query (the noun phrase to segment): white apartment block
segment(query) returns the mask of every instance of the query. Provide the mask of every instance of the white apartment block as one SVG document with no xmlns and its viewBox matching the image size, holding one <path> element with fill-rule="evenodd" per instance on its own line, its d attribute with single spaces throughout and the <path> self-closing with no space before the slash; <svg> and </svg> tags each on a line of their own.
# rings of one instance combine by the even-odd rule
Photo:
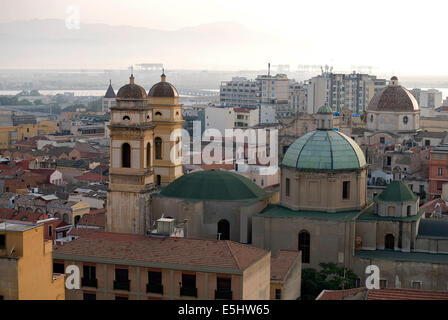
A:
<svg viewBox="0 0 448 320">
<path fill-rule="evenodd" d="M 440 107 L 442 104 L 442 92 L 438 90 L 434 89 L 423 90 L 417 88 L 415 89 L 410 90 L 418 102 L 420 107 L 423 108 L 432 108 L 432 109 Z"/>
<path fill-rule="evenodd" d="M 226 107 L 251 107 L 253 108 L 258 107 L 260 100 L 260 91 L 257 82 L 253 80 L 249 80 L 244 77 L 233 77 L 231 81 L 222 81 L 220 87 L 220 102 L 221 106 Z"/>
<path fill-rule="evenodd" d="M 313 115 L 322 106 L 329 106 L 335 111 L 340 111 L 344 108 L 348 108 L 357 113 L 362 113 L 366 108 L 372 97 L 387 84 L 385 80 L 379 79 L 372 75 L 355 73 L 349 74 L 337 74 L 329 72 L 323 72 L 321 75 L 314 77 L 308 81 L 307 88 L 307 97 L 306 112 Z"/>
<path fill-rule="evenodd" d="M 256 126 L 259 122 L 259 109 L 242 108 L 224 107 L 205 107 L 205 130 L 215 129 L 219 131 L 224 138 L 225 133 L 225 129 L 236 129 L 240 128 L 242 129 L 251 127 Z M 211 131 L 208 132 L 203 135 L 207 136 L 212 135 Z"/>
</svg>

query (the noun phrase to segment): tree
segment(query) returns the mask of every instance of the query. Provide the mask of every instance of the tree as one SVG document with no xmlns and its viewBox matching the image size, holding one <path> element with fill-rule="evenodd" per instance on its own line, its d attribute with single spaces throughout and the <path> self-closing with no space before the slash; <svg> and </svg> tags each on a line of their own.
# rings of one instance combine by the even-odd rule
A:
<svg viewBox="0 0 448 320">
<path fill-rule="evenodd" d="M 337 266 L 335 263 L 320 263 L 321 270 L 319 271 L 312 268 L 305 268 L 302 272 L 302 281 L 301 294 L 302 300 L 313 300 L 324 290 L 338 290 L 355 288 L 356 284 L 357 276 L 352 270 Z"/>
</svg>

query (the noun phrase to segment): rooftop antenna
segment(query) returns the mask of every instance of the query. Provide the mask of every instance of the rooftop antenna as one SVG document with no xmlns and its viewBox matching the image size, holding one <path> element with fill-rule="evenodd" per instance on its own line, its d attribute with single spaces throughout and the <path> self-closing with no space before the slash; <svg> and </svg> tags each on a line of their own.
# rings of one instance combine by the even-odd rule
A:
<svg viewBox="0 0 448 320">
<path fill-rule="evenodd" d="M 268 76 L 270 76 L 270 63 L 268 63 Z"/>
</svg>

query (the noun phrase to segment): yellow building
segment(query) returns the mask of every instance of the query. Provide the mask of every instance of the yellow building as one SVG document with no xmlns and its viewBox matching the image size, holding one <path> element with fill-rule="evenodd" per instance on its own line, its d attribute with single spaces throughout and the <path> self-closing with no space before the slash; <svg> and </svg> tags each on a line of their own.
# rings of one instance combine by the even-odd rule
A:
<svg viewBox="0 0 448 320">
<path fill-rule="evenodd" d="M 14 222 L 5 222 L 0 224 L 0 298 L 8 300 L 65 300 L 64 275 L 58 274 L 53 274 L 53 254 L 52 241 L 44 241 L 44 224 L 39 225 Z"/>
<path fill-rule="evenodd" d="M 55 134 L 57 131 L 57 126 L 56 122 L 52 121 L 43 121 L 38 124 L 26 124 L 14 126 L 0 126 L 0 149 L 6 149 L 10 147 L 15 143 L 26 138 L 29 138 L 41 135 L 51 134 Z"/>
</svg>

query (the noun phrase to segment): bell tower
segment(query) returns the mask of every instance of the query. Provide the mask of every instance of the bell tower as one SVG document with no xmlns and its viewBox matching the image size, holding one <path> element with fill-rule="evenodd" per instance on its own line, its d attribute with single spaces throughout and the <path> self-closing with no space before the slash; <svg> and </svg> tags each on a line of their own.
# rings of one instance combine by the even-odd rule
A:
<svg viewBox="0 0 448 320">
<path fill-rule="evenodd" d="M 133 75 L 131 75 L 129 83 L 119 89 L 116 100 L 117 104 L 111 108 L 110 135 L 110 162 L 109 183 L 106 216 L 106 231 L 123 233 L 144 234 L 149 227 L 149 212 L 150 194 L 154 186 L 153 158 L 154 152 L 154 130 L 155 126 L 152 120 L 152 111 L 147 102 L 147 94 L 141 86 L 135 84 Z"/>
<path fill-rule="evenodd" d="M 182 125 L 184 121 L 182 117 L 182 106 L 179 102 L 179 96 L 175 87 L 170 83 L 166 81 L 166 76 L 163 71 L 161 77 L 161 81 L 153 86 L 148 93 L 148 97 L 149 107 L 152 111 L 155 126 L 154 133 L 154 174 L 155 184 L 164 186 L 170 183 L 179 177 L 183 175 L 182 166 Z"/>
</svg>

